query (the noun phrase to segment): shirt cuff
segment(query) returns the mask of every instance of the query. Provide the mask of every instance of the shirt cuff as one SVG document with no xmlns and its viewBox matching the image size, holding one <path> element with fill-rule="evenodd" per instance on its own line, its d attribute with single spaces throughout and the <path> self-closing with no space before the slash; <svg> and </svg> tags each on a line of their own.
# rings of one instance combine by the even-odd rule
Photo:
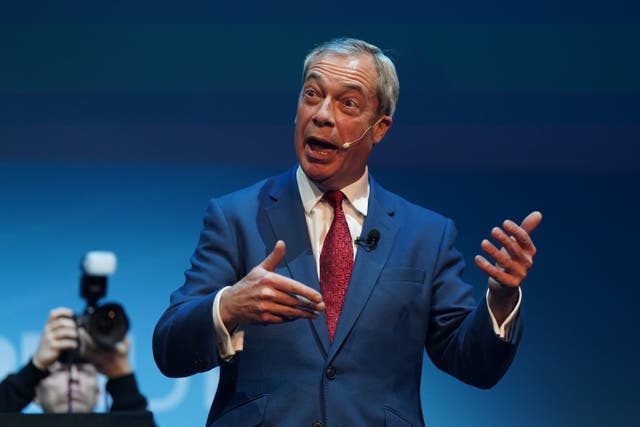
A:
<svg viewBox="0 0 640 427">
<path fill-rule="evenodd" d="M 212 314 L 215 334 L 217 349 L 220 356 L 225 362 L 230 362 L 236 354 L 238 352 L 243 350 L 244 335 L 244 331 L 237 328 L 229 334 L 229 332 L 222 321 L 219 310 L 220 300 L 223 293 L 228 287 L 228 286 L 221 289 L 217 294 L 214 300 L 212 310 Z"/>
<path fill-rule="evenodd" d="M 502 325 L 498 325 L 489 305 L 489 289 L 486 294 L 485 299 L 492 323 L 495 334 L 501 339 L 506 340 L 508 339 L 510 328 L 513 322 L 518 315 L 522 299 L 522 293 L 521 288 L 518 288 L 518 300 L 514 309 L 504 321 Z"/>
</svg>

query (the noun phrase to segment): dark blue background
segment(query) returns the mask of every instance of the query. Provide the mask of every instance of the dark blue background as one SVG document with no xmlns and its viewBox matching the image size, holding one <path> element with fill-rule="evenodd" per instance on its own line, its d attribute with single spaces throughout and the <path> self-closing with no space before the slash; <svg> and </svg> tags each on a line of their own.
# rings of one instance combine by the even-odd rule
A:
<svg viewBox="0 0 640 427">
<path fill-rule="evenodd" d="M 109 299 L 123 302 L 132 318 L 136 369 L 161 426 L 203 425 L 216 374 L 180 382 L 162 377 L 153 364 L 150 346 L 152 328 L 168 301 L 169 293 L 179 285 L 196 241 L 207 199 L 242 187 L 293 165 L 292 132 L 303 55 L 315 44 L 335 36 L 359 36 L 387 50 L 397 63 L 402 89 L 393 128 L 371 157 L 371 172 L 380 183 L 410 200 L 454 218 L 460 231 L 459 245 L 469 264 L 466 275 L 481 298 L 487 281 L 472 263 L 482 238 L 506 217 L 518 220 L 535 208 L 545 217 L 534 237 L 540 253 L 524 288 L 525 337 L 513 366 L 499 386 L 480 392 L 436 371 L 428 361 L 424 370 L 423 409 L 430 426 L 496 426 L 637 425 L 638 381 L 635 310 L 637 297 L 638 198 L 640 117 L 639 9 L 630 2 L 440 2 L 400 3 L 327 3 L 283 7 L 271 3 L 230 5 L 186 1 L 180 4 L 110 2 L 101 6 L 73 2 L 0 4 L 0 281 L 3 297 L 0 301 L 0 372 L 13 370 L 28 357 L 49 309 L 59 304 L 83 309 L 77 293 L 79 256 L 91 249 L 114 250 L 120 264 L 110 283 Z"/>
</svg>

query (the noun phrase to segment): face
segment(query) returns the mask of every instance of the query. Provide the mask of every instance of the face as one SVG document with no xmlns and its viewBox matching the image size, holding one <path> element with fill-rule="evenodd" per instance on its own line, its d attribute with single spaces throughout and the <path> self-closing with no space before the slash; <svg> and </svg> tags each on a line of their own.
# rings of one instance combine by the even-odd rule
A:
<svg viewBox="0 0 640 427">
<path fill-rule="evenodd" d="M 349 56 L 326 52 L 317 56 L 308 69 L 299 99 L 296 117 L 295 146 L 298 160 L 305 174 L 323 190 L 338 190 L 352 183 L 361 177 L 364 171 L 373 146 L 381 141 L 392 122 L 391 116 L 378 116 L 377 81 L 377 73 L 373 58 L 367 54 Z M 347 149 L 343 148 L 343 143 L 358 140 Z M 366 129 L 376 123 L 371 129 Z"/>
<path fill-rule="evenodd" d="M 87 413 L 92 412 L 96 404 L 99 393 L 96 368 L 90 364 L 72 364 L 69 371 L 69 366 L 57 362 L 49 368 L 50 375 L 41 381 L 36 390 L 36 402 L 42 407 L 44 412 L 51 413 L 64 413 L 68 412 L 68 393 L 70 387 L 71 393 L 71 408 L 73 413 Z"/>
</svg>

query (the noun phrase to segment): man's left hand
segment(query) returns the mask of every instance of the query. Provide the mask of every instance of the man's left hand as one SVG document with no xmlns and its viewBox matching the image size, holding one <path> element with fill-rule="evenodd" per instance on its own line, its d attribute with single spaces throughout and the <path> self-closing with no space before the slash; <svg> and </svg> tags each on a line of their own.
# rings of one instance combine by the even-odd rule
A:
<svg viewBox="0 0 640 427">
<path fill-rule="evenodd" d="M 129 359 L 130 342 L 128 336 L 119 342 L 111 349 L 101 349 L 95 344 L 88 333 L 83 328 L 79 328 L 80 350 L 82 356 L 95 366 L 98 371 L 110 379 L 118 378 L 132 373 L 133 372 Z"/>
<path fill-rule="evenodd" d="M 504 321 L 515 307 L 518 297 L 518 289 L 533 264 L 533 258 L 536 253 L 536 248 L 529 236 L 542 220 L 542 214 L 536 210 L 525 218 L 520 226 L 510 220 L 504 220 L 502 228 L 494 227 L 490 235 L 503 246 L 500 250 L 485 238 L 481 243 L 481 247 L 484 251 L 495 263 L 494 265 L 481 255 L 476 255 L 475 262 L 480 269 L 489 275 L 488 283 L 489 289 L 489 305 L 499 325 Z"/>
</svg>

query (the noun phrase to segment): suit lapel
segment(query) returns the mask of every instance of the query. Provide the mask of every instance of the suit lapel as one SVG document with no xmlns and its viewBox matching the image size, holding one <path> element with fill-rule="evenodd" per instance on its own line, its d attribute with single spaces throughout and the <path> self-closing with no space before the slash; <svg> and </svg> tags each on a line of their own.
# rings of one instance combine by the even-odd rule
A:
<svg viewBox="0 0 640 427">
<path fill-rule="evenodd" d="M 268 195 L 269 199 L 265 204 L 265 213 L 271 224 L 275 237 L 285 242 L 286 246 L 285 261 L 290 277 L 320 292 L 320 289 L 315 262 L 311 246 L 303 207 L 295 178 L 295 167 L 290 172 L 280 176 L 274 184 Z M 328 332 L 325 317 L 322 315 L 310 321 L 317 340 L 321 345 L 326 355 L 329 347 Z"/>
<path fill-rule="evenodd" d="M 335 335 L 328 355 L 329 361 L 333 358 L 356 322 L 377 282 L 378 277 L 390 254 L 398 229 L 393 220 L 394 212 L 390 204 L 383 199 L 383 191 L 371 178 L 371 186 L 368 213 L 363 226 L 362 235 L 366 236 L 370 230 L 377 229 L 380 233 L 380 238 L 375 249 L 369 250 L 359 247 L 357 253 L 350 281 Z"/>
</svg>

